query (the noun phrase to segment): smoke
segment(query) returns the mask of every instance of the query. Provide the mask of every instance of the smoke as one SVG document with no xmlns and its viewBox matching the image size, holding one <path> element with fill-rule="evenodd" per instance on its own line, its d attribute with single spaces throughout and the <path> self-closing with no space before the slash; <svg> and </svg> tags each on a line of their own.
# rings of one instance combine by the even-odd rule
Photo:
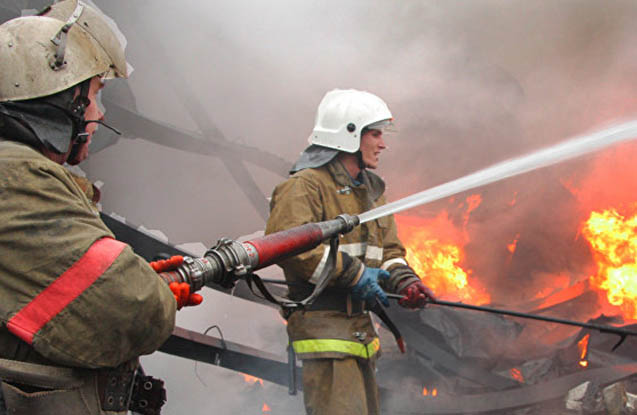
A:
<svg viewBox="0 0 637 415">
<path fill-rule="evenodd" d="M 103 4 L 104 11 L 116 16 L 120 26 L 129 36 L 129 60 L 137 69 L 130 80 L 141 113 L 194 132 L 199 129 L 180 95 L 185 90 L 227 139 L 252 145 L 293 161 L 306 144 L 318 102 L 327 90 L 337 87 L 352 87 L 374 91 L 388 102 L 401 129 L 384 158 L 379 172 L 387 179 L 390 200 L 463 175 L 503 159 L 550 144 L 635 112 L 636 103 L 630 94 L 635 81 L 635 53 L 631 45 L 635 30 L 631 23 L 636 11 L 631 2 L 614 2 L 609 5 L 593 2 L 503 2 L 499 1 L 403 2 L 399 5 L 385 2 L 303 2 L 283 1 L 262 3 L 162 2 L 121 13 L 122 1 Z M 186 164 L 189 192 L 234 193 L 225 169 L 215 158 L 204 161 L 175 160 L 169 165 Z M 281 178 L 248 166 L 266 196 Z M 248 218 L 238 230 L 233 222 L 233 236 L 259 229 L 262 221 L 252 219 L 253 211 L 239 207 L 239 212 Z M 227 201 L 232 210 L 209 197 L 193 203 L 216 204 L 220 216 L 237 210 L 240 200 Z M 201 188 L 207 177 L 214 177 L 215 189 L 195 190 L 195 180 Z M 137 222 L 147 222 L 149 211 L 162 208 L 155 205 L 136 215 Z M 219 236 L 202 227 L 207 242 Z M 122 149 L 113 151 L 137 154 L 147 149 Z M 179 240 L 186 240 L 183 230 L 175 230 Z M 153 159 L 154 149 L 143 159 Z M 175 175 L 171 167 L 165 174 Z"/>
<path fill-rule="evenodd" d="M 126 85 L 132 93 L 126 99 L 125 106 L 153 119 L 199 136 L 253 147 L 293 162 L 304 147 L 313 124 L 315 109 L 325 92 L 334 88 L 354 88 L 372 91 L 388 102 L 399 129 L 381 160 L 379 171 L 388 184 L 388 201 L 396 199 L 619 120 L 637 118 L 637 52 L 635 48 L 637 5 L 631 0 L 612 1 L 492 0 L 303 2 L 290 0 L 229 2 L 100 0 L 95 2 L 116 21 L 128 41 L 128 59 L 136 69 Z M 95 154 L 83 167 L 91 179 L 104 182 L 102 206 L 106 212 L 116 212 L 150 229 L 161 229 L 172 243 L 202 242 L 209 247 L 221 236 L 236 237 L 264 228 L 264 221 L 259 212 L 281 175 L 269 169 L 233 159 L 234 174 L 220 158 L 172 149 L 153 142 L 154 136 L 129 137 Z M 494 288 L 494 299 L 522 300 L 525 291 L 543 284 L 545 276 L 567 270 L 577 276 L 586 275 L 586 248 L 576 236 L 579 218 L 570 214 L 577 198 L 564 186 L 563 177 L 581 178 L 590 166 L 591 157 L 481 188 L 483 202 L 472 215 L 469 227 L 473 243 L 467 247 L 475 274 L 484 276 Z M 243 405 L 248 401 L 240 376 L 198 365 L 211 384 L 202 389 L 182 362 L 153 356 L 153 373 L 164 371 L 168 382 L 171 413 L 249 413 Z M 282 352 L 287 339 L 272 316 L 244 308 L 207 292 L 207 302 L 220 305 L 209 313 L 190 311 L 184 324 L 202 329 L 229 314 L 222 327 L 232 327 L 233 337 L 254 333 L 249 341 Z M 518 233 L 520 258 L 505 262 L 503 249 Z M 437 211 L 443 202 L 413 210 L 425 216 Z M 277 388 L 271 395 L 284 402 L 288 398 Z M 248 193 L 245 173 L 254 181 Z M 112 100 L 124 99 L 124 94 L 111 94 Z M 299 413 L 299 398 L 290 404 Z M 261 202 L 248 199 L 255 191 Z"/>
</svg>

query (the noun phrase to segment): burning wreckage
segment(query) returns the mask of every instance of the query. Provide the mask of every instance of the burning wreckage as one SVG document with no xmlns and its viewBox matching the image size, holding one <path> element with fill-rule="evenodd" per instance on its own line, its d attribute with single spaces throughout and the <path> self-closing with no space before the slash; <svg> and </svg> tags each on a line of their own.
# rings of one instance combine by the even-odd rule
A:
<svg viewBox="0 0 637 415">
<path fill-rule="evenodd" d="M 520 225 L 517 233 L 498 235 L 488 247 L 477 235 L 497 217 L 510 217 L 509 212 L 522 204 L 523 192 L 512 191 L 501 198 L 485 192 L 447 198 L 434 214 L 420 216 L 396 215 L 402 239 L 408 249 L 408 260 L 442 299 L 475 305 L 509 309 L 540 316 L 580 321 L 637 332 L 637 209 L 633 188 L 626 188 L 609 198 L 589 190 L 605 186 L 622 187 L 604 166 L 620 165 L 630 172 L 637 148 L 628 145 L 600 156 L 589 176 L 577 182 L 564 178 L 558 189 L 569 202 L 530 213 L 543 218 L 529 226 Z M 395 414 L 462 414 L 475 413 L 528 415 L 554 413 L 614 414 L 637 413 L 637 338 L 630 336 L 613 352 L 619 337 L 592 329 L 433 305 L 421 311 L 411 312 L 392 307 L 386 310 L 389 316 L 402 313 L 400 330 L 407 344 L 407 353 L 403 355 L 386 334 L 383 338 L 383 356 L 378 365 L 384 412 Z M 289 164 L 278 156 L 226 140 L 214 126 L 206 125 L 206 116 L 198 116 L 195 105 L 189 106 L 203 131 L 212 131 L 216 139 L 196 137 L 140 115 L 136 110 L 130 91 L 117 91 L 118 99 L 110 99 L 115 91 L 106 90 L 104 100 L 110 118 L 130 137 L 149 137 L 162 146 L 228 159 L 226 166 L 261 216 L 267 216 L 267 202 L 242 164 L 246 161 L 283 175 Z M 300 388 L 300 368 L 291 355 L 275 355 L 218 337 L 177 328 L 161 351 L 242 372 L 249 376 L 287 386 L 292 394 Z M 152 261 L 159 254 L 188 254 L 104 213 L 102 217 L 118 238 L 132 245 L 139 254 Z M 254 295 L 243 279 L 232 290 L 211 282 L 208 286 L 223 292 L 268 305 L 272 304 Z M 0 5 L 2 21 L 12 17 L 23 7 L 40 8 L 44 2 L 36 1 Z M 534 238 L 539 232 L 554 237 L 553 246 L 539 246 Z M 284 289 L 273 283 L 268 289 L 282 297 Z M 122 96 L 132 101 L 122 105 Z M 380 322 L 379 330 L 388 331 Z"/>
</svg>

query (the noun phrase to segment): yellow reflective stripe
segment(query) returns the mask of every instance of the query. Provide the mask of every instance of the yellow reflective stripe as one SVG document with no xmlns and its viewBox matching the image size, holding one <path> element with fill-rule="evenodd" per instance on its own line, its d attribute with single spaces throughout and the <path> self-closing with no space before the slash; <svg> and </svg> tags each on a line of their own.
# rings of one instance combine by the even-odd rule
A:
<svg viewBox="0 0 637 415">
<path fill-rule="evenodd" d="M 313 339 L 294 341 L 292 346 L 297 354 L 332 352 L 342 353 L 364 358 L 370 358 L 377 353 L 380 348 L 380 341 L 376 337 L 373 341 L 366 345 L 351 341 L 335 339 Z"/>
</svg>

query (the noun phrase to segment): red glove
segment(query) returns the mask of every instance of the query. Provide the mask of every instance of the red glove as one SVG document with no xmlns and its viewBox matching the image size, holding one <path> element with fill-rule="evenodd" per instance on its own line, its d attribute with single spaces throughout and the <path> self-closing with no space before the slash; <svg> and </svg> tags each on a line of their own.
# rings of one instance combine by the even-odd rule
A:
<svg viewBox="0 0 637 415">
<path fill-rule="evenodd" d="M 154 261 L 149 264 L 157 273 L 164 272 L 173 271 L 183 264 L 183 256 L 179 255 L 175 255 L 177 256 L 173 256 L 166 260 L 162 260 Z"/>
<path fill-rule="evenodd" d="M 401 290 L 400 294 L 405 296 L 398 301 L 401 306 L 408 308 L 421 308 L 425 307 L 428 301 L 435 301 L 435 297 L 432 291 L 421 282 L 417 280 Z"/>
<path fill-rule="evenodd" d="M 178 310 L 185 306 L 194 306 L 199 304 L 203 301 L 203 297 L 199 294 L 195 293 L 190 294 L 190 288 L 189 284 L 184 282 L 180 283 L 176 282 L 171 282 L 169 286 L 177 302 L 177 308 Z M 183 256 L 173 256 L 166 260 L 153 261 L 149 264 L 157 273 L 173 271 L 180 267 L 183 263 Z"/>
<path fill-rule="evenodd" d="M 185 282 L 180 283 L 176 282 L 169 283 L 169 287 L 173 293 L 177 302 L 177 308 L 178 310 L 185 306 L 195 306 L 199 304 L 203 301 L 203 297 L 199 294 L 195 293 L 190 294 L 190 285 Z"/>
</svg>

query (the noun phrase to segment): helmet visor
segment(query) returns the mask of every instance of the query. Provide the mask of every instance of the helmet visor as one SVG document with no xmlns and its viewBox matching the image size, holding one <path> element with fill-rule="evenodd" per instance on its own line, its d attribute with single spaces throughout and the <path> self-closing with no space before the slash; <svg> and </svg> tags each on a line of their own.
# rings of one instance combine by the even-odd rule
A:
<svg viewBox="0 0 637 415">
<path fill-rule="evenodd" d="M 397 133 L 398 131 L 396 126 L 392 117 L 392 119 L 388 119 L 375 122 L 366 126 L 365 129 L 372 129 L 379 130 L 385 135 Z"/>
</svg>

